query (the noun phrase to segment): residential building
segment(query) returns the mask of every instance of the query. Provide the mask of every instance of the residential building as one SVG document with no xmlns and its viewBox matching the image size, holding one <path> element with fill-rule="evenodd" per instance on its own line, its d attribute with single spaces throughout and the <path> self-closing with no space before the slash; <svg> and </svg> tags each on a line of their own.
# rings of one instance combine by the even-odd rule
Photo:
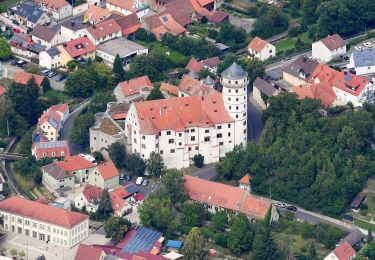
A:
<svg viewBox="0 0 375 260">
<path fill-rule="evenodd" d="M 52 192 L 56 191 L 57 192 L 63 191 L 75 189 L 74 188 L 75 183 L 74 179 L 74 175 L 73 174 L 68 172 L 61 167 L 59 167 L 59 165 L 52 163 L 41 168 L 42 170 L 43 175 L 42 180 L 43 185 L 47 188 Z"/>
<path fill-rule="evenodd" d="M 39 118 L 37 126 L 37 130 L 39 130 L 43 131 L 44 135 L 50 142 L 57 141 L 59 137 L 59 133 L 62 126 L 66 120 L 69 116 L 69 109 L 68 105 L 64 104 L 60 104 L 58 105 L 54 105 L 44 112 L 40 118 Z"/>
<path fill-rule="evenodd" d="M 89 184 L 86 184 L 85 188 L 83 190 L 75 199 L 75 206 L 76 208 L 81 209 L 85 206 L 86 207 L 86 211 L 90 213 L 95 213 L 98 208 L 100 201 L 102 195 L 103 189 L 94 186 Z"/>
<path fill-rule="evenodd" d="M 89 231 L 89 221 L 88 216 L 83 214 L 53 207 L 16 196 L 12 196 L 0 202 L 0 214 L 4 221 L 2 229 L 6 231 L 26 236 L 36 240 L 44 241 L 48 244 L 70 248 L 78 244 L 83 240 L 88 237 Z"/>
<path fill-rule="evenodd" d="M 164 93 L 163 94 L 176 97 L 179 95 L 179 88 L 176 86 L 166 83 L 162 82 L 160 86 L 160 90 Z"/>
<path fill-rule="evenodd" d="M 331 85 L 328 81 L 324 81 L 324 82 L 312 84 L 307 84 L 295 86 L 291 89 L 291 91 L 297 94 L 297 98 L 299 99 L 310 98 L 315 99 L 319 99 L 322 103 L 324 109 L 328 109 L 330 107 L 335 103 L 336 99 L 336 95 Z"/>
<path fill-rule="evenodd" d="M 124 66 L 130 63 L 133 58 L 138 55 L 144 55 L 148 54 L 148 48 L 141 45 L 135 42 L 128 40 L 122 37 L 117 39 L 108 41 L 97 46 L 96 55 L 102 58 L 107 65 L 112 67 L 115 59 L 116 55 L 119 55 Z"/>
<path fill-rule="evenodd" d="M 51 48 L 41 52 L 39 55 L 39 65 L 48 69 L 53 69 L 57 68 L 61 66 L 61 53 L 58 48 L 54 47 Z"/>
<path fill-rule="evenodd" d="M 210 58 L 200 61 L 196 60 L 195 58 L 191 58 L 189 62 L 186 66 L 185 68 L 198 74 L 203 68 L 209 70 L 211 73 L 216 74 L 217 72 L 217 67 L 220 62 L 220 59 L 216 56 L 211 58 Z"/>
<path fill-rule="evenodd" d="M 264 61 L 275 56 L 276 56 L 276 48 L 275 46 L 260 38 L 256 36 L 248 45 L 248 50 L 250 57 L 260 59 L 258 60 Z"/>
<path fill-rule="evenodd" d="M 223 93 L 218 92 L 203 96 L 191 96 L 132 103 L 125 122 L 125 132 L 129 149 L 134 153 L 139 153 L 144 159 L 148 159 L 151 152 L 157 152 L 161 154 L 167 168 L 175 168 L 180 169 L 189 166 L 195 154 L 203 155 L 206 163 L 216 162 L 236 145 L 245 144 L 247 140 L 247 89 L 248 79 L 247 74 L 238 64 L 234 63 L 222 73 L 221 83 L 223 87 Z"/>
<path fill-rule="evenodd" d="M 253 84 L 253 89 L 252 96 L 253 100 L 259 105 L 261 109 L 266 109 L 268 105 L 268 99 L 272 97 L 278 95 L 278 93 L 286 91 L 284 89 L 277 85 L 273 83 L 271 83 L 259 77 L 257 77 Z"/>
<path fill-rule="evenodd" d="M 13 7 L 9 9 L 10 13 L 14 15 L 15 20 L 21 24 L 29 28 L 34 28 L 38 25 L 42 25 L 50 23 L 50 19 L 46 13 L 40 8 L 33 3 L 31 2 L 22 2 Z"/>
<path fill-rule="evenodd" d="M 26 57 L 32 60 L 32 61 L 36 61 L 37 60 L 39 55 L 42 51 L 46 49 L 46 46 L 33 42 L 30 37 L 29 37 L 25 34 L 19 33 L 17 34 L 13 34 L 13 35 L 9 42 L 11 49 L 14 54 Z"/>
<path fill-rule="evenodd" d="M 356 255 L 356 252 L 350 244 L 346 241 L 344 241 L 344 242 L 335 248 L 329 255 L 324 258 L 324 260 L 349 260 L 353 259 Z"/>
<path fill-rule="evenodd" d="M 64 38 L 63 37 L 60 33 L 53 29 L 42 25 L 37 25 L 33 30 L 31 33 L 31 37 L 33 41 L 39 44 L 46 46 L 47 48 L 51 48 L 60 44 L 64 42 Z"/>
<path fill-rule="evenodd" d="M 96 48 L 95 46 L 88 37 L 81 37 L 58 46 L 57 48 L 59 49 L 61 57 L 61 65 L 64 66 L 71 60 L 85 60 L 91 58 L 91 59 L 95 59 L 95 54 Z"/>
<path fill-rule="evenodd" d="M 112 12 L 112 11 L 116 11 L 121 13 L 125 16 L 133 13 L 136 14 L 139 19 L 140 19 L 149 11 L 149 7 L 145 5 L 139 0 L 131 0 L 127 1 L 117 0 L 107 0 L 106 3 L 106 8 Z"/>
<path fill-rule="evenodd" d="M 107 255 L 104 250 L 99 247 L 94 246 L 90 245 L 82 244 L 82 242 L 79 246 L 76 254 L 74 260 L 104 260 Z"/>
<path fill-rule="evenodd" d="M 40 90 L 40 93 L 43 93 L 43 82 L 45 78 L 44 76 L 39 75 L 26 72 L 21 70 L 22 71 L 16 71 L 13 77 L 13 81 L 16 83 L 24 85 L 28 85 L 27 84 L 34 76 L 35 81 L 37 85 Z"/>
<path fill-rule="evenodd" d="M 32 155 L 38 160 L 46 157 L 51 158 L 57 158 L 61 157 L 70 156 L 70 150 L 68 142 L 64 140 L 65 141 L 56 141 L 52 142 L 46 141 L 38 141 L 40 142 L 35 141 L 32 146 Z"/>
<path fill-rule="evenodd" d="M 87 36 L 87 32 L 86 28 L 90 25 L 83 20 L 78 22 L 75 18 L 74 20 L 67 20 L 62 23 L 61 22 L 60 30 L 65 42 L 71 41 L 82 37 Z"/>
<path fill-rule="evenodd" d="M 312 57 L 320 62 L 327 63 L 339 57 L 342 55 L 346 54 L 346 44 L 347 44 L 338 34 L 334 34 L 318 41 L 313 43 L 312 46 Z"/>
<path fill-rule="evenodd" d="M 61 20 L 72 16 L 73 14 L 73 7 L 67 1 L 63 0 L 35 0 L 35 3 L 41 7 L 46 13 L 56 21 L 60 21 Z"/>
<path fill-rule="evenodd" d="M 126 198 L 131 194 L 125 189 L 126 188 L 122 186 L 120 187 L 110 191 L 109 194 L 114 212 L 115 214 L 119 216 L 123 216 L 131 212 L 132 208 L 132 207 L 126 200 Z"/>
<path fill-rule="evenodd" d="M 108 188 L 109 189 L 115 188 L 119 186 L 119 173 L 114 164 L 112 161 L 107 161 L 109 162 L 104 162 L 98 165 L 95 170 L 90 173 L 89 176 L 88 181 L 91 185 L 104 189 Z"/>
<path fill-rule="evenodd" d="M 248 173 L 244 175 L 239 181 L 239 188 L 240 188 L 249 192 L 250 194 L 251 192 L 251 175 Z"/>
<path fill-rule="evenodd" d="M 112 14 L 111 16 L 117 23 L 120 26 L 122 30 L 122 37 L 126 37 L 133 34 L 134 33 L 140 28 L 142 27 L 141 23 L 138 18 L 136 14 L 130 14 L 125 16 Z"/>
<path fill-rule="evenodd" d="M 107 41 L 118 38 L 122 36 L 122 30 L 120 26 L 118 25 L 114 19 L 111 19 L 107 20 L 91 26 L 87 28 L 87 36 L 92 42 L 95 46 Z"/>
<path fill-rule="evenodd" d="M 150 80 L 147 75 L 136 78 L 130 79 L 131 80 L 121 82 L 115 87 L 114 92 L 117 101 L 120 102 L 124 102 L 129 103 L 143 99 L 143 96 L 141 92 L 142 88 L 152 88 L 153 86 Z"/>
<path fill-rule="evenodd" d="M 104 8 L 102 8 L 99 6 L 94 5 L 90 5 L 84 15 L 84 21 L 87 21 L 94 25 L 98 23 L 102 22 L 108 19 L 111 14 L 111 13 L 108 9 Z"/>
<path fill-rule="evenodd" d="M 313 60 L 308 58 L 305 56 L 300 56 L 294 61 L 290 63 L 283 68 L 283 79 L 287 82 L 293 86 L 306 84 L 318 65 L 319 63 Z"/>
<path fill-rule="evenodd" d="M 211 94 L 217 92 L 213 87 L 206 84 L 202 81 L 200 81 L 188 75 L 184 75 L 179 85 L 179 92 L 178 96 L 180 97 L 191 96 L 203 96 Z"/>
<path fill-rule="evenodd" d="M 356 75 L 361 75 L 370 74 L 375 72 L 375 51 L 371 48 L 367 48 L 365 49 L 357 50 L 353 50 L 353 51 L 350 57 L 350 61 L 348 65 L 347 66 L 348 69 L 354 69 Z"/>
<path fill-rule="evenodd" d="M 185 175 L 185 187 L 190 200 L 204 204 L 210 213 L 215 213 L 224 210 L 228 210 L 234 213 L 243 213 L 251 220 L 264 220 L 267 214 L 270 212 L 270 221 L 277 221 L 279 217 L 276 209 L 272 204 L 272 202 L 268 199 L 251 195 L 248 190 L 247 190 L 216 182 L 209 181 L 188 175 Z"/>
<path fill-rule="evenodd" d="M 85 183 L 88 179 L 89 174 L 96 168 L 97 164 L 94 162 L 87 156 L 80 154 L 82 155 L 76 155 L 68 157 L 67 156 L 64 160 L 53 163 L 53 165 L 62 169 L 72 174 L 74 177 L 76 183 Z"/>
</svg>

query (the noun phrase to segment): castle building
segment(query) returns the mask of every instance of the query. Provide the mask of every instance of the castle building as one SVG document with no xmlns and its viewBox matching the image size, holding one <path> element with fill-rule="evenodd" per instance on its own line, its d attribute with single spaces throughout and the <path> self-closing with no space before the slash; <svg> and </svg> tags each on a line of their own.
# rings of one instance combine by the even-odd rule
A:
<svg viewBox="0 0 375 260">
<path fill-rule="evenodd" d="M 245 144 L 247 140 L 247 86 L 249 82 L 247 74 L 238 64 L 234 63 L 223 72 L 220 82 L 223 86 L 223 93 L 215 92 L 202 96 L 190 96 L 131 103 L 125 123 L 126 142 L 131 152 L 140 154 L 143 159 L 148 159 L 153 151 L 160 153 L 163 157 L 166 168 L 175 168 L 179 169 L 189 167 L 194 156 L 198 154 L 203 155 L 205 164 L 217 162 L 228 152 L 232 150 L 235 145 Z"/>
</svg>

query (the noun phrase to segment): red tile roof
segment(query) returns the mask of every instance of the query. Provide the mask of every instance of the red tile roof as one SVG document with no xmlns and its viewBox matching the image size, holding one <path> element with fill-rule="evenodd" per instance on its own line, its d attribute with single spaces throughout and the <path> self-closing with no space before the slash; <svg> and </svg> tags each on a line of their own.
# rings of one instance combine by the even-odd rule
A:
<svg viewBox="0 0 375 260">
<path fill-rule="evenodd" d="M 211 67 L 216 67 L 220 62 L 220 60 L 218 56 L 214 56 L 216 57 L 212 57 L 201 61 L 205 66 L 209 67 L 213 68 Z"/>
<path fill-rule="evenodd" d="M 29 80 L 34 76 L 36 82 L 39 87 L 40 87 L 44 79 L 44 76 L 39 75 L 26 72 L 22 71 L 16 71 L 13 78 L 14 82 L 21 84 L 26 85 Z"/>
<path fill-rule="evenodd" d="M 67 1 L 63 0 L 35 0 L 35 1 L 37 4 L 45 6 L 49 8 L 50 9 L 58 11 L 63 7 L 69 5 L 69 3 Z"/>
<path fill-rule="evenodd" d="M 346 45 L 346 43 L 338 34 L 334 34 L 334 35 L 329 36 L 320 40 L 330 51 L 332 51 L 336 49 L 340 48 Z"/>
<path fill-rule="evenodd" d="M 355 96 L 359 96 L 362 92 L 365 87 L 369 82 L 367 78 L 355 75 L 354 74 L 343 71 L 339 73 L 334 77 L 332 82 L 333 86 Z"/>
<path fill-rule="evenodd" d="M 64 104 L 57 104 L 59 105 L 54 105 L 52 106 L 46 111 L 42 114 L 38 121 L 38 127 L 40 128 L 43 123 L 48 122 L 50 123 L 52 127 L 58 128 L 63 119 L 63 115 L 68 112 L 69 108 L 68 105 Z"/>
<path fill-rule="evenodd" d="M 111 14 L 109 10 L 105 8 L 102 8 L 98 6 L 92 5 L 91 4 L 85 14 L 86 18 L 90 21 L 95 22 L 93 23 L 98 23 L 107 19 L 110 15 Z"/>
<path fill-rule="evenodd" d="M 196 73 L 199 73 L 203 67 L 204 65 L 203 63 L 198 61 L 197 59 L 193 58 L 192 57 L 188 63 L 185 68 Z"/>
<path fill-rule="evenodd" d="M 166 91 L 166 92 L 175 96 L 178 96 L 179 92 L 179 91 L 178 87 L 167 83 L 162 82 L 160 86 L 160 90 Z"/>
<path fill-rule="evenodd" d="M 229 14 L 225 12 L 221 11 L 214 11 L 212 15 L 209 17 L 208 18 L 209 21 L 216 23 L 221 23 L 229 17 Z"/>
<path fill-rule="evenodd" d="M 203 97 L 197 96 L 147 101 L 134 103 L 140 121 L 141 133 L 148 134 L 155 134 L 162 130 L 184 131 L 187 127 L 210 127 L 216 124 L 230 123 L 234 121 L 232 117 L 227 112 L 224 105 L 221 94 L 217 92 Z"/>
<path fill-rule="evenodd" d="M 239 181 L 239 183 L 246 184 L 250 184 L 251 176 L 249 173 L 245 174 Z"/>
<path fill-rule="evenodd" d="M 121 28 L 122 30 L 122 36 L 126 36 L 133 33 L 142 27 L 142 26 L 136 14 L 134 13 L 126 16 L 118 16 L 114 18 L 115 20 Z"/>
<path fill-rule="evenodd" d="M 75 156 L 67 157 L 62 161 L 56 162 L 56 166 L 57 165 L 65 170 L 69 172 L 72 172 L 85 169 L 96 167 L 96 164 L 79 155 L 73 155 Z"/>
<path fill-rule="evenodd" d="M 58 141 L 54 142 L 45 142 L 35 143 L 33 144 L 33 148 L 35 155 L 36 158 L 38 159 L 45 158 L 43 157 L 53 158 L 65 156 L 70 156 L 70 149 L 69 145 L 67 141 Z M 53 143 L 60 143 L 54 147 L 50 148 L 46 145 L 52 144 Z M 60 155 L 63 151 L 64 155 Z M 52 153 L 56 153 L 53 156 Z M 46 156 L 43 155 L 45 152 Z"/>
<path fill-rule="evenodd" d="M 123 186 L 119 188 L 109 192 L 109 196 L 110 196 L 112 204 L 112 208 L 117 212 L 121 212 L 124 206 L 127 202 L 126 202 L 125 198 L 131 195 L 132 194 L 128 193 L 126 189 Z"/>
<path fill-rule="evenodd" d="M 324 64 L 318 64 L 317 66 L 311 75 L 308 81 L 310 83 L 317 83 L 325 81 L 329 81 L 332 85 L 332 81 L 335 76 L 341 72 L 335 70 Z"/>
<path fill-rule="evenodd" d="M 101 163 L 97 168 L 99 172 L 103 178 L 105 180 L 106 180 L 110 179 L 114 177 L 118 177 L 119 175 L 119 173 L 117 169 L 112 161 L 108 161 L 108 162 Z"/>
<path fill-rule="evenodd" d="M 68 52 L 71 57 L 74 58 L 93 52 L 97 49 L 96 48 L 89 38 L 84 36 L 85 37 L 78 38 L 71 41 L 67 42 L 62 45 L 64 49 Z"/>
<path fill-rule="evenodd" d="M 179 85 L 179 89 L 181 92 L 186 94 L 190 96 L 199 96 L 208 95 L 217 92 L 212 86 L 207 85 L 201 81 L 199 81 L 193 78 L 188 75 L 184 75 Z"/>
<path fill-rule="evenodd" d="M 321 101 L 324 108 L 329 108 L 333 103 L 336 99 L 336 94 L 335 94 L 331 85 L 328 81 L 324 81 L 324 82 L 313 84 L 308 84 L 296 86 L 291 89 L 291 91 L 297 94 L 298 99 L 303 99 L 308 97 L 309 98 L 318 99 Z"/>
<path fill-rule="evenodd" d="M 263 40 L 260 38 L 256 36 L 255 39 L 254 37 L 250 43 L 249 42 L 248 49 L 251 49 L 257 52 L 261 52 L 266 46 L 268 43 L 268 42 Z"/>
<path fill-rule="evenodd" d="M 0 202 L 0 210 L 39 220 L 45 222 L 60 226 L 67 228 L 71 228 L 84 221 L 89 217 L 83 214 L 66 210 L 43 204 L 19 197 L 15 196 L 12 196 Z"/>
<path fill-rule="evenodd" d="M 134 8 L 135 0 L 107 0 L 106 3 L 111 4 L 117 6 L 121 8 L 129 11 L 135 13 L 137 12 L 136 8 Z"/>
<path fill-rule="evenodd" d="M 99 40 L 97 39 L 103 38 L 108 35 L 113 35 L 111 34 L 116 33 L 123 30 L 121 28 L 114 19 L 109 19 L 107 20 L 102 22 L 95 25 L 91 26 L 87 28 L 87 32 L 92 35 L 94 39 Z"/>
<path fill-rule="evenodd" d="M 270 201 L 250 195 L 244 190 L 240 188 L 215 182 L 204 180 L 193 176 L 185 175 L 185 187 L 190 198 L 192 200 L 223 208 L 232 210 L 237 212 L 241 212 L 253 218 L 264 219 L 269 209 L 272 205 Z"/>
<path fill-rule="evenodd" d="M 6 88 L 4 86 L 0 85 L 0 97 L 6 92 Z"/>
<path fill-rule="evenodd" d="M 333 252 L 339 260 L 349 260 L 353 258 L 356 254 L 356 252 L 350 244 L 346 241 L 344 241 L 344 242 L 333 250 Z"/>
<path fill-rule="evenodd" d="M 197 0 L 198 2 L 202 7 L 214 2 L 216 1 L 214 0 Z"/>
<path fill-rule="evenodd" d="M 92 246 L 83 244 L 80 244 L 76 254 L 74 260 L 101 260 L 101 258 L 100 258 L 103 252 L 103 250 L 99 247 Z"/>
<path fill-rule="evenodd" d="M 152 87 L 152 84 L 150 80 L 147 75 L 131 79 L 127 81 L 120 82 L 118 85 L 120 86 L 123 93 L 125 97 L 133 95 L 139 93 L 141 88 L 146 87 Z"/>
<path fill-rule="evenodd" d="M 170 13 L 167 13 L 160 16 L 159 15 L 159 19 L 161 23 L 171 34 L 178 35 L 182 34 L 186 32 L 186 30 L 182 25 L 178 23 Z"/>
<path fill-rule="evenodd" d="M 102 195 L 103 189 L 100 188 L 92 185 L 88 183 L 87 183 L 83 191 L 82 192 L 83 195 L 90 204 L 92 201 L 97 199 L 99 201 Z"/>
</svg>

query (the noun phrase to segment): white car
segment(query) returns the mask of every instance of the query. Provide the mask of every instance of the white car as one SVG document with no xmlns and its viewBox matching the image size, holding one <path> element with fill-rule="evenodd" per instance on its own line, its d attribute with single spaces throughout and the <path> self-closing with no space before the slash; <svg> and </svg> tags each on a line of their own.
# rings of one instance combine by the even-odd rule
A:
<svg viewBox="0 0 375 260">
<path fill-rule="evenodd" d="M 144 177 L 138 177 L 136 181 L 136 185 L 142 185 L 143 181 L 144 181 Z"/>
<path fill-rule="evenodd" d="M 360 46 L 355 46 L 354 49 L 357 50 L 361 50 L 364 49 Z"/>
<path fill-rule="evenodd" d="M 374 44 L 370 42 L 365 42 L 363 45 L 366 47 L 371 48 L 375 45 Z"/>
</svg>

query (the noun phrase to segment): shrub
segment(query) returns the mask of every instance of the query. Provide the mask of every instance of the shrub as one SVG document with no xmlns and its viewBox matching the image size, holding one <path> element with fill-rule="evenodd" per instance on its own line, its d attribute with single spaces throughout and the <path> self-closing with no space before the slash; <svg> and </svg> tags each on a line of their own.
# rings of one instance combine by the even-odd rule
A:
<svg viewBox="0 0 375 260">
<path fill-rule="evenodd" d="M 204 156 L 200 155 L 202 154 L 198 154 L 194 156 L 193 159 L 195 166 L 199 168 L 202 168 L 204 164 Z"/>
</svg>

